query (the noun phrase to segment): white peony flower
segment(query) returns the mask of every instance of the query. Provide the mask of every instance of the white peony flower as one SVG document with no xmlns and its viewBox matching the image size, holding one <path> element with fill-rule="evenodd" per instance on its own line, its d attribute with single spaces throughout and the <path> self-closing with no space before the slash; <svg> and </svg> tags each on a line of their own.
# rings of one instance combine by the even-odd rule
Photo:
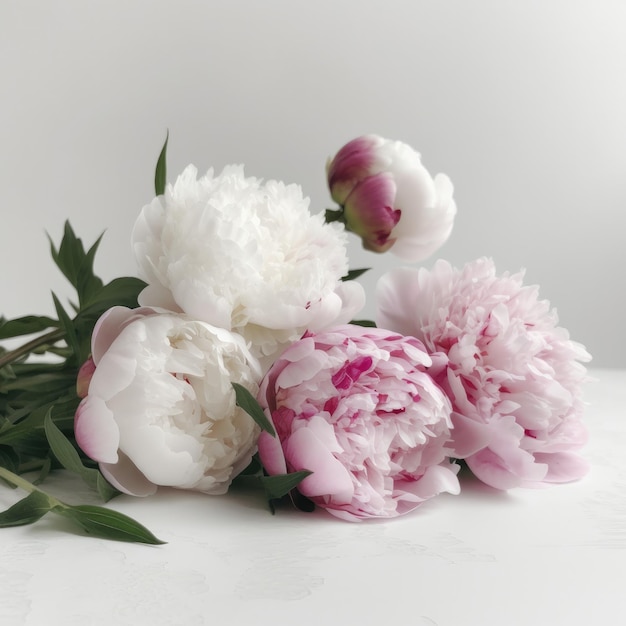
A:
<svg viewBox="0 0 626 626">
<path fill-rule="evenodd" d="M 138 299 L 142 305 L 157 306 L 185 313 L 194 318 L 242 334 L 258 356 L 272 356 L 279 347 L 300 337 L 304 330 L 317 330 L 334 323 L 348 322 L 364 303 L 364 291 L 358 283 L 339 281 L 348 271 L 344 226 L 324 223 L 323 215 L 311 215 L 299 186 L 244 177 L 243 166 L 228 166 L 216 177 L 212 170 L 198 179 L 196 167 L 188 166 L 173 185 L 143 209 L 134 227 L 132 241 L 141 277 L 149 283 Z"/>
<path fill-rule="evenodd" d="M 132 495 L 148 495 L 155 492 L 158 485 L 197 490 L 214 494 L 225 493 L 232 479 L 248 465 L 255 452 L 259 429 L 250 416 L 237 406 L 231 382 L 237 382 L 256 394 L 261 374 L 260 365 L 249 352 L 241 336 L 176 314 L 143 308 L 133 310 L 116 306 L 104 314 L 95 327 L 92 339 L 92 350 L 95 369 L 89 382 L 88 393 L 79 406 L 75 420 L 75 438 L 85 453 L 99 463 L 102 473 L 117 488 Z"/>
</svg>

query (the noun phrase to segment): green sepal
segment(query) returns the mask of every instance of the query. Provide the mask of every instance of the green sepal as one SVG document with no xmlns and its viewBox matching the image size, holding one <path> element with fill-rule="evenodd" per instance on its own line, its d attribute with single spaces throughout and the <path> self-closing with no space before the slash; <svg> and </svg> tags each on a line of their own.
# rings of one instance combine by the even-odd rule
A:
<svg viewBox="0 0 626 626">
<path fill-rule="evenodd" d="M 36 522 L 52 509 L 52 504 L 49 497 L 45 493 L 38 491 L 34 491 L 13 505 L 8 509 L 0 513 L 0 528 L 24 525 L 30 524 Z"/>
<path fill-rule="evenodd" d="M 166 164 L 167 148 L 169 137 L 169 129 L 166 134 L 166 138 L 158 159 L 155 170 L 155 192 L 157 196 L 163 195 L 165 190 L 167 169 Z"/>
<path fill-rule="evenodd" d="M 345 220 L 344 211 L 341 209 L 336 210 L 332 209 L 325 209 L 325 222 L 328 223 L 337 222 L 341 222 L 345 224 Z"/>
<path fill-rule="evenodd" d="M 279 499 L 285 496 L 296 487 L 303 479 L 312 474 L 313 472 L 306 470 L 296 472 L 271 476 L 264 476 L 260 477 L 260 481 L 264 488 L 269 499 Z"/>
<path fill-rule="evenodd" d="M 376 324 L 374 321 L 368 320 L 352 320 L 351 319 L 350 324 L 358 326 L 376 328 Z"/>
<path fill-rule="evenodd" d="M 263 431 L 268 432 L 271 436 L 275 437 L 276 433 L 274 428 L 256 399 L 247 389 L 238 383 L 231 382 L 236 394 L 236 404 L 250 415 Z"/>
<path fill-rule="evenodd" d="M 361 269 L 349 270 L 347 274 L 340 279 L 343 281 L 348 281 L 356 279 L 371 269 L 372 268 L 359 268 Z"/>
<path fill-rule="evenodd" d="M 167 543 L 159 539 L 144 526 L 130 517 L 116 511 L 102 507 L 91 505 L 80 505 L 76 506 L 62 505 L 54 508 L 54 512 L 72 520 L 90 535 L 102 538 L 128 542 L 136 542 L 154 545 L 160 545 Z"/>
</svg>

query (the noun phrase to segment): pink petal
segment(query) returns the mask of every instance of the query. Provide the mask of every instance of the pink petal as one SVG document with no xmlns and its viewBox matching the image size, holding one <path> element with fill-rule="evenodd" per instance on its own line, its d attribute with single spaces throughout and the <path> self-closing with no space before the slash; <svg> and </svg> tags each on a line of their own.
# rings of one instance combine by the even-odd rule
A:
<svg viewBox="0 0 626 626">
<path fill-rule="evenodd" d="M 112 413 L 102 399 L 96 396 L 87 396 L 79 405 L 75 415 L 74 430 L 77 443 L 86 454 L 95 461 L 107 463 L 116 463 L 118 459 L 118 450 L 120 438 L 119 430 Z"/>
<path fill-rule="evenodd" d="M 451 415 L 453 425 L 452 436 L 452 456 L 456 458 L 463 459 L 477 453 L 482 449 L 488 447 L 489 443 L 493 436 L 493 430 L 489 425 L 481 423 L 458 413 L 454 412 Z"/>
<path fill-rule="evenodd" d="M 269 475 L 277 475 L 287 473 L 287 468 L 282 447 L 278 437 L 275 437 L 264 431 L 260 435 L 258 441 L 258 449 L 259 457 L 264 468 Z"/>
<path fill-rule="evenodd" d="M 550 483 L 561 483 L 574 481 L 583 477 L 589 472 L 590 466 L 585 459 L 574 453 L 560 452 L 562 453 L 543 454 L 538 452 L 534 455 L 537 462 L 546 464 L 548 467 L 548 471 L 543 481 Z"/>
<path fill-rule="evenodd" d="M 428 467 L 422 477 L 415 481 L 407 481 L 397 482 L 394 486 L 394 498 L 399 492 L 401 496 L 398 501 L 397 512 L 402 515 L 412 510 L 422 502 L 444 492 L 458 495 L 461 489 L 457 475 L 460 466 L 449 464 L 445 465 L 436 465 Z"/>
<path fill-rule="evenodd" d="M 505 452 L 496 453 L 492 448 L 487 448 L 467 458 L 466 462 L 472 471 L 480 480 L 497 489 L 506 490 L 527 483 L 535 483 L 544 481 L 547 471 L 547 465 L 540 463 L 536 463 L 534 457 L 520 448 L 511 448 Z"/>
<path fill-rule="evenodd" d="M 354 492 L 352 476 L 340 461 L 335 457 L 310 428 L 302 427 L 295 431 L 287 441 L 285 447 L 285 456 L 290 467 L 295 471 L 308 470 L 314 472 L 299 484 L 298 489 L 306 497 L 329 496 L 333 498 L 333 504 L 337 505 L 351 503 Z"/>
</svg>

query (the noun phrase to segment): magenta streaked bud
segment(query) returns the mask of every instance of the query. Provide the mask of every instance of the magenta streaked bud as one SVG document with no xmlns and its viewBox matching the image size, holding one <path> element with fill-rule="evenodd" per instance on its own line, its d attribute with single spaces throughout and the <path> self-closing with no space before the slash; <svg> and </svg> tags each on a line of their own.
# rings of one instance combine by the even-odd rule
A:
<svg viewBox="0 0 626 626">
<path fill-rule="evenodd" d="M 423 260 L 436 251 L 449 237 L 456 213 L 456 206 L 452 196 L 453 188 L 447 176 L 439 174 L 433 179 L 421 163 L 420 155 L 408 145 L 401 142 L 384 139 L 375 135 L 366 135 L 353 140 L 346 144 L 327 165 L 327 179 L 332 198 L 342 207 L 341 219 L 348 229 L 362 238 L 364 248 L 378 252 L 390 250 L 396 255 L 411 262 Z"/>
<path fill-rule="evenodd" d="M 391 174 L 383 173 L 371 176 L 356 185 L 346 199 L 344 207 L 344 220 L 348 229 L 361 237 L 364 248 L 376 252 L 383 252 L 392 247 L 396 240 L 390 236 L 393 229 L 401 218 L 401 210 L 393 208 L 396 194 L 396 185 Z"/>
</svg>

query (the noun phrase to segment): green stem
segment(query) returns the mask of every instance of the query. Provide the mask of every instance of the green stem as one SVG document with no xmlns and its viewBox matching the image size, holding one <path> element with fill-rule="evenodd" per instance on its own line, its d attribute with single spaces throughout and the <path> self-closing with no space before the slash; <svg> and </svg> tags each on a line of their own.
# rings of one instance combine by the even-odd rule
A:
<svg viewBox="0 0 626 626">
<path fill-rule="evenodd" d="M 28 472 L 40 470 L 44 466 L 44 462 L 40 460 L 33 460 L 20 464 L 20 468 L 19 468 L 21 472 Z"/>
<path fill-rule="evenodd" d="M 20 347 L 8 352 L 0 357 L 0 369 L 5 366 L 30 353 L 40 347 L 50 344 L 52 345 L 65 337 L 65 332 L 61 329 L 55 329 L 28 342 Z"/>
<path fill-rule="evenodd" d="M 52 508 L 59 507 L 66 510 L 67 505 L 51 495 L 35 486 L 35 485 L 4 467 L 0 466 L 0 477 L 9 483 L 30 493 L 34 492 L 38 492 L 46 496 Z"/>
<path fill-rule="evenodd" d="M 7 482 L 28 492 L 41 491 L 34 485 L 25 479 L 12 472 L 6 468 L 0 466 L 0 477 L 7 481 Z"/>
</svg>

